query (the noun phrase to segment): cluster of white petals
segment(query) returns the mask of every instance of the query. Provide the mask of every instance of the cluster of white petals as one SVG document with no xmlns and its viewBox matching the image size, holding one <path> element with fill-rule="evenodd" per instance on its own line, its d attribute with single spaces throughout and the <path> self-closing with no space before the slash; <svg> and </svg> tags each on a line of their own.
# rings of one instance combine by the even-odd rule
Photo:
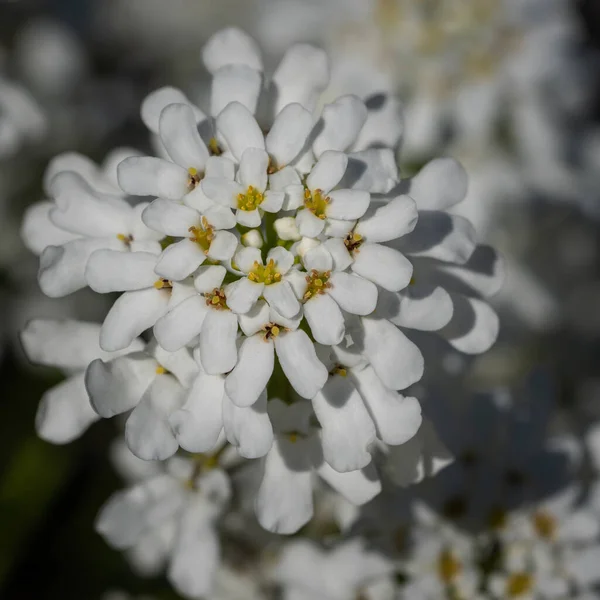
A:
<svg viewBox="0 0 600 600">
<path fill-rule="evenodd" d="M 69 379 L 45 394 L 36 424 L 41 437 L 62 444 L 79 436 L 95 419 L 125 415 L 124 439 L 133 455 L 146 461 L 166 461 L 146 478 L 108 501 L 96 525 L 110 544 L 150 564 L 167 564 L 170 581 L 185 595 L 196 599 L 210 591 L 218 563 L 218 540 L 214 527 L 230 494 L 228 476 L 218 467 L 222 449 L 234 449 L 239 459 L 263 459 L 254 502 L 257 519 L 266 530 L 291 535 L 313 518 L 313 494 L 323 480 L 355 506 L 369 502 L 383 489 L 375 457 L 387 457 L 402 485 L 424 477 L 423 463 L 435 437 L 431 421 L 422 419 L 420 404 L 409 388 L 421 380 L 425 369 L 420 332 L 431 333 L 463 354 L 484 353 L 496 340 L 499 319 L 483 298 L 497 291 L 503 270 L 492 248 L 477 245 L 471 223 L 449 211 L 467 196 L 466 171 L 450 157 L 432 160 L 411 180 L 398 177 L 394 149 L 380 144 L 382 131 L 397 143 L 402 133 L 397 114 L 387 125 L 378 106 L 367 107 L 356 95 L 343 96 L 319 109 L 318 99 L 328 82 L 327 58 L 321 50 L 307 45 L 292 46 L 270 77 L 265 74 L 255 41 L 235 28 L 214 34 L 203 50 L 203 62 L 213 77 L 209 110 L 204 112 L 181 91 L 167 86 L 150 94 L 142 104 L 141 117 L 151 133 L 158 158 L 120 148 L 100 167 L 78 154 L 64 154 L 51 161 L 44 180 L 47 199 L 29 208 L 21 232 L 28 247 L 40 256 L 39 283 L 45 294 L 58 299 L 87 286 L 99 294 L 119 293 L 101 326 L 75 321 L 31 321 L 21 338 L 31 361 L 64 369 Z M 361 548 L 339 549 L 367 569 L 352 586 L 361 588 L 375 572 L 387 574 L 387 565 L 366 562 Z M 292 597 L 315 597 L 307 590 Z M 188 562 L 202 554 L 202 564 Z"/>
</svg>

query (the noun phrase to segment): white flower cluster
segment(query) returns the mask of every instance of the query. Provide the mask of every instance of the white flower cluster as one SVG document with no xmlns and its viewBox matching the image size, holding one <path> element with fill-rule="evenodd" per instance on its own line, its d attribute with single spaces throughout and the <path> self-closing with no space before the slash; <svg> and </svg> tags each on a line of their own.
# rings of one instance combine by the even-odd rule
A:
<svg viewBox="0 0 600 600">
<path fill-rule="evenodd" d="M 130 450 L 142 460 L 169 461 L 162 472 L 112 499 L 99 517 L 98 528 L 115 547 L 143 552 L 151 536 L 160 536 L 171 579 L 192 598 L 205 593 L 218 561 L 211 558 L 191 577 L 187 549 L 198 546 L 205 556 L 217 557 L 218 549 L 212 526 L 229 494 L 227 478 L 222 470 L 203 472 L 207 461 L 215 468 L 226 441 L 242 458 L 264 460 L 254 506 L 261 526 L 276 533 L 293 533 L 312 519 L 315 474 L 357 506 L 378 495 L 382 487 L 373 457 L 382 449 L 400 465 L 419 457 L 432 423 L 422 422 L 420 402 L 405 391 L 422 378 L 425 367 L 416 332 L 432 332 L 467 355 L 486 351 L 495 340 L 499 326 L 495 313 L 482 298 L 498 289 L 502 268 L 492 248 L 477 246 L 470 222 L 447 211 L 467 195 L 466 173 L 450 158 L 432 160 L 414 179 L 399 179 L 393 149 L 378 144 L 382 132 L 399 140 L 398 118 L 386 125 L 377 111 L 354 96 L 343 96 L 317 112 L 317 100 L 328 82 L 327 58 L 321 50 L 303 44 L 290 48 L 270 79 L 265 76 L 255 42 L 239 30 L 227 29 L 210 38 L 203 52 L 203 62 L 213 77 L 209 115 L 174 88 L 160 88 L 145 99 L 141 113 L 161 157 L 141 156 L 130 150 L 117 150 L 102 169 L 77 154 L 60 155 L 49 166 L 44 186 L 49 199 L 28 209 L 22 232 L 28 247 L 40 255 L 39 284 L 47 296 L 62 297 L 87 286 L 101 294 L 120 292 L 101 327 L 90 323 L 32 321 L 21 335 L 25 349 L 34 362 L 62 367 L 70 378 L 46 394 L 38 412 L 37 429 L 44 439 L 63 444 L 80 435 L 95 419 L 127 414 L 124 437 Z M 174 456 L 180 449 L 195 456 Z"/>
</svg>

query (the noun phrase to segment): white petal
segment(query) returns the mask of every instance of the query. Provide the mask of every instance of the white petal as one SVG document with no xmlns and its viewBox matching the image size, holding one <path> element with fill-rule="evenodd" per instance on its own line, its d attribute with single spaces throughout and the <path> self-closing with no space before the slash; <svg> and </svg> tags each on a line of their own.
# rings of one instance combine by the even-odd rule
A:
<svg viewBox="0 0 600 600">
<path fill-rule="evenodd" d="M 242 457 L 250 459 L 258 458 L 266 455 L 272 446 L 273 440 L 273 431 L 267 411 L 267 397 L 265 392 L 251 407 L 237 407 L 226 395 L 223 400 L 223 422 L 228 441 L 235 446 Z"/>
<path fill-rule="evenodd" d="M 117 249 L 122 245 L 116 238 L 112 239 L 95 238 L 87 239 L 83 238 L 68 242 L 62 246 L 48 246 L 41 255 L 38 276 L 38 282 L 43 293 L 52 298 L 61 297 L 74 292 L 86 286 L 85 271 L 89 257 L 97 250 L 107 248 Z"/>
<path fill-rule="evenodd" d="M 285 198 L 282 207 L 282 209 L 286 211 L 291 210 L 295 210 L 302 206 L 304 202 L 304 195 L 305 189 L 302 184 L 292 184 L 286 186 L 284 190 L 285 192 Z"/>
<path fill-rule="evenodd" d="M 247 278 L 242 278 L 230 285 L 227 290 L 227 304 L 232 311 L 240 314 L 244 314 L 250 311 L 262 293 L 265 285 L 251 281 Z"/>
<path fill-rule="evenodd" d="M 324 458 L 336 471 L 343 472 L 361 469 L 371 462 L 371 455 L 368 450 L 375 439 L 375 428 L 360 396 L 348 378 L 337 375 L 331 376 L 323 388 L 312 400 L 314 410 L 322 428 L 322 438 Z"/>
<path fill-rule="evenodd" d="M 255 148 L 264 149 L 264 137 L 257 122 L 250 111 L 244 106 L 238 102 L 232 102 L 220 113 L 216 120 L 217 128 L 225 140 L 234 157 L 239 161 L 247 148 Z"/>
<path fill-rule="evenodd" d="M 476 232 L 470 222 L 462 217 L 441 212 L 431 212 L 421 211 L 414 231 L 394 243 L 394 247 L 401 251 L 411 255 L 436 259 L 446 262 L 454 262 L 462 264 L 469 260 L 476 247 Z"/>
<path fill-rule="evenodd" d="M 157 362 L 180 382 L 183 386 L 187 388 L 191 386 L 197 375 L 198 371 L 198 363 L 192 355 L 189 349 L 183 348 L 174 352 L 169 352 L 165 350 L 158 344 L 151 343 L 149 350 L 152 354 Z"/>
<path fill-rule="evenodd" d="M 375 371 L 370 365 L 363 369 L 351 371 L 351 377 L 364 400 L 370 415 L 377 429 L 377 436 L 387 444 L 396 445 L 403 444 L 409 440 L 417 433 L 422 421 L 420 404 L 416 398 L 403 396 L 385 387 Z"/>
<path fill-rule="evenodd" d="M 155 200 L 144 209 L 142 213 L 142 219 L 145 225 L 151 229 L 167 235 L 178 237 L 185 237 L 189 235 L 189 228 L 198 225 L 200 220 L 200 216 L 197 211 L 181 204 L 159 198 Z"/>
<path fill-rule="evenodd" d="M 262 74 L 255 69 L 245 65 L 231 64 L 220 68 L 213 74 L 211 94 L 211 115 L 216 116 L 231 102 L 238 102 L 244 106 L 252 113 L 256 112 L 259 95 L 262 87 Z"/>
<path fill-rule="evenodd" d="M 320 95 L 329 83 L 329 68 L 327 55 L 323 50 L 307 44 L 296 44 L 287 50 L 273 76 L 273 81 L 276 87 L 276 99 L 275 113 L 279 112 L 286 106 L 293 103 L 299 103 L 309 111 L 313 111 L 316 107 Z"/>
<path fill-rule="evenodd" d="M 407 196 L 398 196 L 382 206 L 364 216 L 358 223 L 355 231 L 362 236 L 369 242 L 383 242 L 398 238 L 411 232 L 415 227 L 417 222 L 418 216 L 416 205 L 413 199 Z"/>
<path fill-rule="evenodd" d="M 37 202 L 27 208 L 23 218 L 23 223 L 21 229 L 21 236 L 27 249 L 39 256 L 47 246 L 60 246 L 78 237 L 79 236 L 54 225 L 50 219 L 49 215 L 50 211 L 54 208 L 54 204 L 50 202 Z"/>
<path fill-rule="evenodd" d="M 223 178 L 233 180 L 235 173 L 235 165 L 233 161 L 223 156 L 212 156 L 208 159 L 205 171 L 205 176 L 208 178 Z"/>
<path fill-rule="evenodd" d="M 99 293 L 107 293 L 117 291 L 132 291 L 152 287 L 157 278 L 154 269 L 157 257 L 153 254 L 144 252 L 121 252 L 113 250 L 97 250 L 89 258 L 85 273 L 88 284 L 93 290 Z"/>
<path fill-rule="evenodd" d="M 279 246 L 273 247 L 275 248 L 270 249 L 267 255 L 267 264 L 270 260 L 274 260 L 277 265 L 278 269 L 282 275 L 286 274 L 290 270 L 294 263 L 294 258 L 293 254 L 284 248 Z"/>
<path fill-rule="evenodd" d="M 392 190 L 398 183 L 399 178 L 395 152 L 390 148 L 373 148 L 353 153 L 348 154 L 348 167 L 343 183 L 348 187 L 367 191 L 371 193 L 379 193 L 386 194 Z"/>
<path fill-rule="evenodd" d="M 387 294 L 381 298 L 382 310 L 381 314 L 397 326 L 426 331 L 437 331 L 447 325 L 452 318 L 454 307 L 452 299 L 446 290 L 441 287 L 426 283 L 416 282 L 397 294 Z M 378 305 L 378 315 L 381 310 Z"/>
<path fill-rule="evenodd" d="M 166 106 L 161 112 L 159 126 L 161 140 L 168 154 L 173 162 L 186 169 L 195 167 L 199 172 L 203 171 L 209 155 L 208 149 L 202 140 L 198 131 L 195 115 L 190 105 L 178 103 Z"/>
<path fill-rule="evenodd" d="M 306 270 L 307 271 L 315 270 L 319 272 L 331 271 L 333 267 L 333 260 L 330 253 L 323 244 L 322 244 L 305 253 L 302 259 Z"/>
<path fill-rule="evenodd" d="M 401 102 L 394 93 L 376 92 L 364 101 L 368 111 L 367 119 L 352 149 L 360 150 L 370 148 L 398 148 L 404 132 L 404 110 Z"/>
<path fill-rule="evenodd" d="M 258 71 L 262 71 L 262 62 L 259 48 L 254 39 L 238 28 L 230 27 L 219 31 L 212 36 L 205 45 L 202 51 L 202 59 L 207 70 L 212 74 L 224 66 L 240 64 L 250 67 Z"/>
<path fill-rule="evenodd" d="M 328 151 L 323 153 L 307 178 L 306 184 L 310 190 L 320 189 L 323 193 L 328 194 L 342 179 L 348 166 L 348 156 L 342 152 Z"/>
<path fill-rule="evenodd" d="M 200 373 L 195 380 L 193 385 L 188 394 L 184 405 L 170 415 L 169 422 L 180 446 L 188 452 L 207 452 L 215 447 L 223 426 L 222 413 L 222 404 L 224 393 L 224 381 L 222 377 Z"/>
<path fill-rule="evenodd" d="M 175 352 L 189 343 L 200 333 L 206 314 L 210 311 L 203 296 L 195 295 L 178 304 L 158 320 L 154 326 L 154 334 L 160 346 L 169 352 Z"/>
<path fill-rule="evenodd" d="M 357 222 L 353 220 L 343 220 L 328 218 L 326 224 L 323 234 L 327 237 L 340 238 L 345 239 L 349 233 L 353 230 Z"/>
<path fill-rule="evenodd" d="M 85 375 L 85 382 L 91 405 L 97 414 L 104 418 L 109 418 L 132 409 L 136 406 L 156 376 L 157 363 L 154 359 L 142 353 L 135 353 L 130 355 L 122 356 L 107 362 L 98 359 L 90 363 Z"/>
<path fill-rule="evenodd" d="M 285 105 L 276 117 L 272 126 L 266 137 L 266 147 L 269 154 L 274 159 L 277 166 L 282 167 L 286 165 L 299 155 L 306 143 L 313 126 L 313 118 L 311 113 L 298 103 Z"/>
<path fill-rule="evenodd" d="M 194 288 L 200 293 L 210 292 L 216 288 L 220 288 L 227 272 L 224 266 L 217 265 L 211 265 L 207 266 L 203 266 L 198 269 L 194 277 Z"/>
<path fill-rule="evenodd" d="M 315 154 L 318 158 L 327 150 L 345 151 L 355 142 L 367 118 L 367 110 L 364 104 L 358 97 L 351 95 L 339 97 L 334 103 L 325 106 L 322 112 L 323 127 L 313 144 Z"/>
<path fill-rule="evenodd" d="M 183 104 L 188 104 L 194 112 L 196 122 L 199 122 L 205 118 L 201 111 L 197 107 L 193 106 L 181 90 L 171 87 L 164 87 L 156 90 L 148 95 L 141 104 L 141 116 L 142 120 L 148 129 L 155 134 L 159 134 L 159 122 L 161 113 L 166 106 L 176 103 Z"/>
<path fill-rule="evenodd" d="M 211 200 L 223 206 L 233 208 L 237 206 L 237 195 L 246 191 L 239 183 L 223 178 L 204 178 L 200 185 L 203 193 Z"/>
<path fill-rule="evenodd" d="M 227 377 L 225 383 L 226 393 L 234 404 L 240 407 L 247 407 L 253 405 L 267 386 L 274 368 L 274 347 L 272 343 L 264 339 L 262 335 L 258 334 L 245 339 L 239 350 L 238 361 L 234 369 Z"/>
<path fill-rule="evenodd" d="M 390 322 L 384 319 L 363 318 L 363 325 L 365 333 L 365 352 L 377 374 L 388 388 L 395 390 L 404 389 L 420 380 L 423 374 L 424 366 L 424 359 L 418 347 L 412 342 Z"/>
<path fill-rule="evenodd" d="M 99 342 L 100 324 L 71 320 L 35 319 L 28 322 L 20 334 L 20 339 L 23 349 L 29 360 L 33 363 L 68 370 L 84 370 L 90 362 L 97 358 L 112 358 L 100 349 Z M 144 345 L 141 340 L 136 340 L 129 350 L 140 350 Z"/>
<path fill-rule="evenodd" d="M 271 190 L 267 190 L 264 195 L 264 199 L 261 205 L 261 209 L 267 212 L 273 213 L 277 213 L 281 210 L 286 197 L 285 192 L 276 192 Z"/>
<path fill-rule="evenodd" d="M 487 351 L 496 341 L 499 330 L 499 320 L 497 314 L 487 303 L 475 298 L 471 298 L 457 294 L 451 294 L 454 308 L 452 318 L 448 324 L 439 333 L 456 349 L 467 354 L 479 354 Z"/>
<path fill-rule="evenodd" d="M 200 598 L 210 594 L 215 584 L 215 579 L 219 565 L 220 557 L 219 539 L 210 519 L 211 510 L 204 502 L 190 503 L 179 524 L 179 528 L 171 555 L 167 576 L 174 588 L 182 595 L 188 598 Z"/>
<path fill-rule="evenodd" d="M 344 319 L 339 307 L 333 299 L 327 294 L 319 294 L 307 301 L 304 305 L 304 314 L 311 329 L 312 335 L 317 342 L 326 345 L 334 345 L 340 343 L 344 337 L 345 329 Z"/>
<path fill-rule="evenodd" d="M 288 186 L 299 185 L 302 189 L 302 195 L 304 189 L 299 175 L 295 168 L 288 166 L 286 166 L 273 173 L 269 177 L 269 186 L 271 190 L 280 191 L 284 191 Z"/>
<path fill-rule="evenodd" d="M 259 227 L 261 223 L 261 217 L 258 209 L 250 210 L 252 211 L 240 210 L 238 209 L 236 213 L 236 218 L 238 223 L 244 227 L 253 228 Z"/>
<path fill-rule="evenodd" d="M 364 469 L 342 473 L 336 471 L 325 462 L 318 469 L 318 473 L 325 481 L 342 495 L 347 500 L 356 506 L 360 506 L 370 501 L 381 492 L 381 484 L 375 467 L 371 464 Z"/>
<path fill-rule="evenodd" d="M 334 268 L 337 271 L 342 271 L 348 268 L 352 264 L 353 260 L 344 243 L 344 239 L 328 239 L 323 243 L 332 256 Z"/>
<path fill-rule="evenodd" d="M 468 176 L 461 164 L 452 158 L 437 158 L 426 164 L 415 177 L 410 180 L 407 192 L 416 202 L 419 210 L 445 210 L 459 203 L 466 197 L 468 189 Z"/>
<path fill-rule="evenodd" d="M 101 330 L 100 339 L 100 346 L 107 351 L 115 351 L 127 347 L 138 336 L 147 329 L 153 326 L 166 310 L 169 300 L 169 295 L 167 290 L 148 289 L 124 293 L 117 299 L 106 317 Z"/>
<path fill-rule="evenodd" d="M 406 287 L 411 280 L 413 269 L 412 263 L 399 252 L 391 248 L 377 244 L 364 243 L 354 254 L 354 261 L 351 267 L 354 272 L 390 291 L 398 291 Z"/>
<path fill-rule="evenodd" d="M 92 409 L 84 383 L 84 375 L 82 373 L 69 378 L 46 391 L 42 397 L 35 418 L 36 433 L 45 441 L 56 444 L 66 444 L 81 436 L 90 425 L 99 419 L 98 415 Z"/>
<path fill-rule="evenodd" d="M 266 301 L 278 312 L 287 318 L 292 318 L 300 311 L 300 305 L 289 283 L 283 280 L 282 282 L 266 285 L 263 290 L 263 295 Z"/>
<path fill-rule="evenodd" d="M 293 443 L 283 439 L 276 439 L 265 460 L 264 476 L 257 494 L 255 507 L 259 522 L 266 529 L 275 533 L 284 534 L 290 534 L 295 532 L 311 519 L 313 512 L 310 453 L 306 449 L 307 441 L 299 440 Z"/>
<path fill-rule="evenodd" d="M 263 300 L 259 300 L 249 312 L 238 316 L 240 327 L 245 335 L 249 337 L 260 331 L 270 320 L 270 312 L 269 305 Z"/>
<path fill-rule="evenodd" d="M 127 420 L 125 432 L 125 437 L 129 448 L 135 455 L 144 460 L 165 460 L 174 454 L 178 448 L 178 443 L 168 421 L 169 415 L 182 405 L 184 390 L 174 377 L 167 375 L 158 375 L 148 389 Z"/>
<path fill-rule="evenodd" d="M 377 302 L 378 293 L 375 285 L 371 282 L 361 277 L 346 273 L 340 272 L 333 272 L 329 281 L 332 286 L 328 291 L 329 294 L 343 310 L 349 313 L 364 316 L 371 314 L 375 309 Z"/>
<path fill-rule="evenodd" d="M 266 189 L 267 183 L 267 170 L 269 163 L 269 156 L 264 150 L 257 148 L 247 148 L 244 152 L 241 158 L 238 173 L 238 180 L 245 188 L 252 186 L 262 192 Z"/>
<path fill-rule="evenodd" d="M 205 317 L 200 335 L 200 355 L 203 367 L 210 374 L 220 374 L 229 372 L 234 368 L 237 358 L 236 340 L 238 323 L 236 315 L 228 310 L 211 309 Z"/>
<path fill-rule="evenodd" d="M 214 236 L 214 238 L 211 243 L 207 254 L 210 259 L 220 261 L 229 261 L 233 256 L 238 245 L 238 239 L 234 234 L 228 231 L 217 231 Z"/>
<path fill-rule="evenodd" d="M 326 382 L 328 377 L 327 369 L 318 359 L 313 344 L 305 332 L 301 330 L 297 330 L 281 334 L 275 338 L 275 346 L 278 358 L 285 374 L 295 391 L 304 398 L 309 399 L 313 398 Z"/>
<path fill-rule="evenodd" d="M 358 190 L 342 189 L 330 192 L 329 197 L 331 202 L 327 205 L 326 212 L 328 218 L 344 220 L 354 220 L 363 216 L 369 207 L 370 201 L 370 193 Z"/>
<path fill-rule="evenodd" d="M 185 237 L 184 239 L 168 246 L 161 254 L 155 268 L 155 274 L 166 279 L 176 281 L 182 281 L 190 275 L 205 261 L 207 257 L 201 247 L 195 242 Z"/>
<path fill-rule="evenodd" d="M 120 187 L 128 194 L 142 196 L 156 196 L 172 200 L 180 200 L 188 191 L 188 174 L 187 170 L 171 162 L 157 158 L 149 157 L 129 157 L 118 165 L 118 179 Z"/>
<path fill-rule="evenodd" d="M 322 232 L 325 225 L 325 221 L 320 219 L 308 209 L 303 209 L 298 211 L 296 218 L 296 225 L 301 236 L 309 238 L 316 238 Z"/>
<path fill-rule="evenodd" d="M 245 273 L 249 273 L 253 267 L 255 262 L 262 264 L 261 254 L 259 249 L 251 247 L 240 247 L 234 256 L 233 261 L 239 270 Z"/>
</svg>

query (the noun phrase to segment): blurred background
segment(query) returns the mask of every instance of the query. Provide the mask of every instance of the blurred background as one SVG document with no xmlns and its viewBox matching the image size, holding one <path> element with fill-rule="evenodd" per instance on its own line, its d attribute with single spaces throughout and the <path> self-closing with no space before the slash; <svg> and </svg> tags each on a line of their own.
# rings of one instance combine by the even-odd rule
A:
<svg viewBox="0 0 600 600">
<path fill-rule="evenodd" d="M 21 243 L 21 218 L 28 205 L 43 198 L 43 172 L 49 160 L 60 151 L 79 151 L 101 164 L 109 150 L 121 145 L 151 152 L 148 135 L 139 117 L 139 103 L 151 90 L 166 84 L 183 88 L 200 102 L 208 97 L 208 77 L 201 67 L 200 49 L 210 35 L 225 25 L 238 25 L 254 35 L 265 53 L 265 64 L 273 66 L 290 44 L 302 40 L 326 47 L 332 58 L 331 98 L 343 92 L 367 97 L 381 90 L 398 92 L 406 110 L 405 138 L 399 159 L 403 176 L 411 175 L 434 156 L 451 155 L 461 160 L 471 176 L 469 198 L 458 210 L 473 221 L 480 241 L 497 246 L 506 259 L 506 285 L 493 301 L 502 321 L 499 341 L 489 352 L 471 362 L 448 352 L 446 367 L 461 394 L 509 395 L 522 404 L 551 399 L 550 429 L 583 435 L 600 414 L 600 4 L 595 0 L 547 0 L 523 3 L 501 0 L 447 3 L 460 9 L 448 16 L 444 3 L 409 0 L 14 0 L 0 0 L 0 369 L 0 599 L 98 599 L 110 588 L 167 599 L 176 597 L 162 578 L 138 579 L 120 554 L 111 550 L 93 530 L 94 516 L 107 497 L 122 484 L 106 456 L 115 425 L 103 419 L 69 447 L 53 446 L 37 438 L 34 426 L 39 397 L 63 375 L 28 365 L 19 346 L 18 332 L 31 317 L 67 317 L 100 321 L 107 307 L 89 291 L 58 300 L 46 299 L 36 287 L 37 258 Z M 431 4 L 426 14 L 413 15 L 413 4 Z"/>
</svg>

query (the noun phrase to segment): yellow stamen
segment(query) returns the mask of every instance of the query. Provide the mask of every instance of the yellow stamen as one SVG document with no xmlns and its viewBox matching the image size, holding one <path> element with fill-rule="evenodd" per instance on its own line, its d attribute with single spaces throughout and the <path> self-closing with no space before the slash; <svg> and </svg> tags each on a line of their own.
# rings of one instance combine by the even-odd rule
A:
<svg viewBox="0 0 600 600">
<path fill-rule="evenodd" d="M 212 292 L 206 293 L 204 295 L 207 305 L 218 310 L 229 310 L 229 307 L 227 306 L 225 293 L 222 288 L 214 288 Z"/>
<path fill-rule="evenodd" d="M 344 243 L 349 253 L 355 252 L 359 252 L 359 248 L 363 242 L 363 236 L 355 232 L 351 231 L 345 238 Z"/>
<path fill-rule="evenodd" d="M 537 511 L 533 517 L 533 522 L 535 530 L 540 537 L 546 540 L 552 540 L 555 535 L 557 527 L 556 521 L 552 515 L 544 511 Z"/>
<path fill-rule="evenodd" d="M 337 365 L 332 369 L 331 373 L 335 375 L 339 375 L 343 377 L 347 376 L 347 368 L 341 365 Z"/>
<path fill-rule="evenodd" d="M 216 139 L 214 137 L 209 140 L 208 148 L 210 153 L 215 156 L 219 156 L 222 154 L 222 150 L 219 145 Z"/>
<path fill-rule="evenodd" d="M 296 443 L 298 439 L 298 433 L 296 432 L 292 432 L 288 434 L 288 438 L 291 443 Z"/>
<path fill-rule="evenodd" d="M 257 189 L 252 186 L 249 186 L 246 192 L 238 194 L 237 199 L 237 209 L 244 211 L 252 211 L 259 207 L 264 200 L 264 194 Z"/>
<path fill-rule="evenodd" d="M 190 240 L 198 244 L 205 254 L 208 254 L 212 242 L 215 236 L 214 229 L 208 222 L 208 220 L 203 216 L 201 220 L 201 227 L 192 226 L 187 230 L 192 234 Z"/>
<path fill-rule="evenodd" d="M 188 188 L 190 191 L 196 188 L 200 182 L 202 178 L 202 174 L 198 172 L 197 168 L 191 167 L 188 170 Z"/>
<path fill-rule="evenodd" d="M 165 374 L 168 372 L 163 366 L 159 365 L 160 366 L 157 366 L 155 371 L 157 375 L 160 375 Z"/>
<path fill-rule="evenodd" d="M 325 292 L 333 286 L 329 281 L 331 275 L 331 271 L 319 272 L 317 270 L 313 269 L 305 278 L 307 282 L 307 288 L 302 299 L 306 302 L 316 295 L 327 293 Z"/>
<path fill-rule="evenodd" d="M 172 284 L 169 280 L 162 278 L 160 278 L 153 284 L 155 288 L 160 290 L 165 289 L 172 289 Z"/>
<path fill-rule="evenodd" d="M 127 245 L 128 248 L 134 240 L 133 236 L 129 234 L 124 234 L 120 233 L 115 237 Z"/>
<path fill-rule="evenodd" d="M 438 568 L 438 574 L 440 578 L 444 583 L 449 584 L 458 576 L 462 568 L 461 564 L 454 556 L 450 550 L 443 550 L 439 556 L 437 568 Z"/>
<path fill-rule="evenodd" d="M 506 592 L 508 597 L 516 597 L 528 594 L 532 590 L 533 584 L 533 578 L 527 573 L 522 572 L 520 573 L 516 573 L 510 576 L 507 581 Z"/>
<path fill-rule="evenodd" d="M 323 194 L 322 190 L 316 189 L 311 192 L 307 187 L 304 192 L 304 206 L 320 219 L 323 220 L 326 218 L 326 212 L 327 206 L 331 201 L 329 197 Z"/>
<path fill-rule="evenodd" d="M 270 259 L 267 265 L 263 265 L 256 261 L 253 263 L 253 267 L 248 275 L 248 279 L 256 283 L 262 283 L 266 285 L 269 285 L 280 282 L 282 277 L 278 269 L 274 259 Z"/>
</svg>

